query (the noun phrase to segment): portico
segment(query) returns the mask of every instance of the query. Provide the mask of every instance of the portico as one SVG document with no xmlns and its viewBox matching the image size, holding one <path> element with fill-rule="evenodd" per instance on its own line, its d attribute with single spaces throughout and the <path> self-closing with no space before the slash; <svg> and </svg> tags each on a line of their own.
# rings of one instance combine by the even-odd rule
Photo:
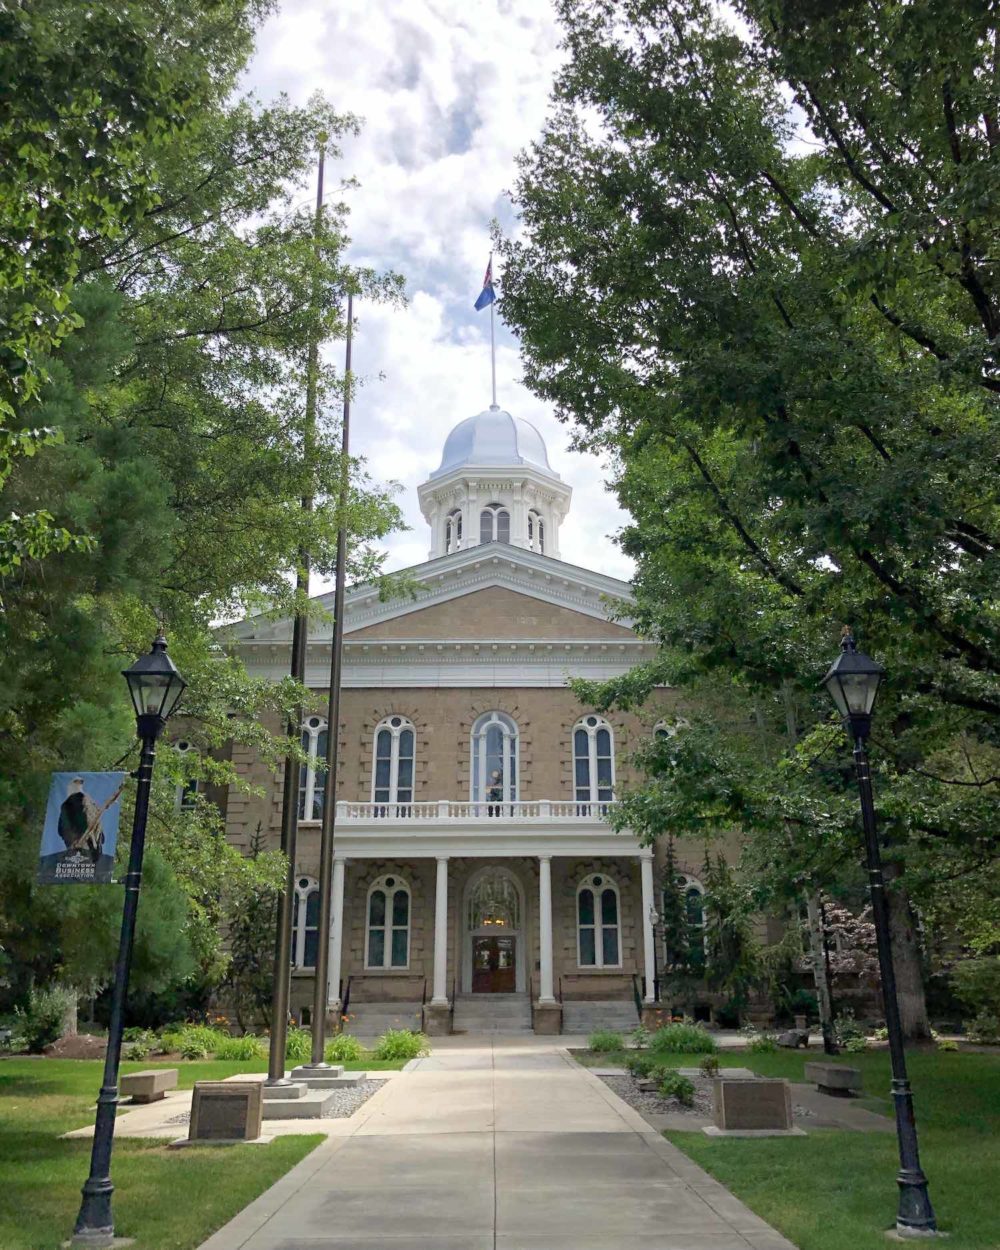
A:
<svg viewBox="0 0 1000 1250">
<path fill-rule="evenodd" d="M 337 815 L 329 962 L 328 1000 L 331 1013 L 341 1011 L 347 978 L 354 982 L 355 994 L 419 997 L 426 1025 L 434 1032 L 448 1032 L 456 995 L 520 994 L 530 997 L 539 1027 L 556 1032 L 563 997 L 632 996 L 633 977 L 646 1001 L 653 1002 L 652 852 L 630 835 L 615 833 L 604 819 L 608 805 L 539 800 L 502 805 L 446 802 L 398 805 L 340 802 Z M 396 931 L 396 963 L 386 962 L 384 943 L 377 945 L 382 964 L 373 967 L 373 943 L 365 931 L 388 924 Z M 372 903 L 370 882 L 384 883 L 398 898 L 395 904 Z M 382 906 L 395 906 L 395 920 L 384 921 Z M 368 897 L 368 915 L 356 913 Z"/>
</svg>

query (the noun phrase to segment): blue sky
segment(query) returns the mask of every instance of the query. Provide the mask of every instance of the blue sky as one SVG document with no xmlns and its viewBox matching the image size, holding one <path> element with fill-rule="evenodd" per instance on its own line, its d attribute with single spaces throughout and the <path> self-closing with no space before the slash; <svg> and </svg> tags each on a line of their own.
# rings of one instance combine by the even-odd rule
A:
<svg viewBox="0 0 1000 1250">
<path fill-rule="evenodd" d="M 489 313 L 472 311 L 489 253 L 489 220 L 515 221 L 506 193 L 514 181 L 516 154 L 537 136 L 544 118 L 552 76 L 560 60 L 558 28 L 548 0 L 285 0 L 259 34 L 258 50 L 244 85 L 266 100 L 283 91 L 299 102 L 318 89 L 338 108 L 364 118 L 362 134 L 347 144 L 343 162 L 330 174 L 357 177 L 361 188 L 349 192 L 353 260 L 403 274 L 410 303 L 404 310 L 359 306 L 353 365 L 365 382 L 354 410 L 352 450 L 366 457 L 374 477 L 399 481 L 409 530 L 388 540 L 390 569 L 426 560 L 430 535 L 417 506 L 416 487 L 438 464 L 445 437 L 453 424 L 489 405 Z M 498 321 L 497 364 L 498 402 L 538 426 L 548 446 L 551 464 L 574 489 L 573 506 L 560 535 L 563 559 L 616 576 L 629 576 L 630 564 L 609 538 L 625 520 L 603 483 L 607 475 L 597 458 L 568 451 L 568 433 L 521 383 L 517 341 Z"/>
</svg>

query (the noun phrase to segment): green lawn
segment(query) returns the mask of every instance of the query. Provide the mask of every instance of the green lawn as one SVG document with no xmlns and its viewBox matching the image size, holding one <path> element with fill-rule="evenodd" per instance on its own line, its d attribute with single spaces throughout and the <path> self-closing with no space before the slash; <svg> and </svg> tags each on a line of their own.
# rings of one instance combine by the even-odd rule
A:
<svg viewBox="0 0 1000 1250">
<path fill-rule="evenodd" d="M 90 1140 L 60 1141 L 61 1133 L 93 1122 L 93 1109 L 101 1079 L 101 1061 L 33 1059 L 0 1060 L 0 1207 L 0 1247 L 4 1250 L 56 1250 L 72 1231 L 89 1166 Z M 267 1146 L 195 1147 L 171 1152 L 162 1141 L 118 1139 L 115 1144 L 112 1167 L 116 1232 L 136 1238 L 136 1250 L 192 1250 L 322 1141 L 320 1134 L 282 1137 Z M 123 1071 L 177 1066 L 182 1089 L 201 1079 L 221 1079 L 238 1073 L 266 1070 L 266 1061 L 234 1062 L 207 1061 L 168 1063 L 155 1060 L 123 1064 Z M 399 1069 L 402 1063 L 364 1059 L 344 1066 L 356 1070 Z"/>
<path fill-rule="evenodd" d="M 885 1250 L 884 1230 L 895 1224 L 897 1159 L 895 1135 L 818 1131 L 805 1138 L 712 1140 L 699 1132 L 670 1132 L 666 1136 L 803 1250 Z M 949 1232 L 948 1250 L 999 1250 L 1000 1231 L 1000 1055 L 921 1051 L 908 1054 L 923 1164 L 941 1230 Z M 862 1069 L 869 1107 L 892 1114 L 888 1093 L 890 1075 L 887 1051 L 842 1056 L 840 1061 Z M 774 1054 L 720 1053 L 723 1064 L 748 1066 L 761 1075 L 804 1081 L 804 1053 L 785 1051 Z M 625 1055 L 586 1058 L 591 1065 L 616 1066 Z M 696 1066 L 699 1057 L 675 1055 L 668 1061 L 675 1066 Z"/>
</svg>

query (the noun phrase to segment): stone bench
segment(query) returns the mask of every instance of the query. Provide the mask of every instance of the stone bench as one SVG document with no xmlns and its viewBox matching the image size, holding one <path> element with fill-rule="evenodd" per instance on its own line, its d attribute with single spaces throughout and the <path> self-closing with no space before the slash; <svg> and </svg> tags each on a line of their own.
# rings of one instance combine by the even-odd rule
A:
<svg viewBox="0 0 1000 1250">
<path fill-rule="evenodd" d="M 805 1079 L 815 1083 L 819 1091 L 829 1095 L 844 1097 L 850 1097 L 862 1091 L 862 1074 L 858 1069 L 839 1064 L 818 1062 L 805 1063 Z"/>
<path fill-rule="evenodd" d="M 179 1076 L 178 1069 L 155 1069 L 125 1074 L 121 1077 L 121 1094 L 131 1096 L 132 1103 L 145 1104 L 164 1098 L 167 1091 L 177 1087 Z"/>
</svg>

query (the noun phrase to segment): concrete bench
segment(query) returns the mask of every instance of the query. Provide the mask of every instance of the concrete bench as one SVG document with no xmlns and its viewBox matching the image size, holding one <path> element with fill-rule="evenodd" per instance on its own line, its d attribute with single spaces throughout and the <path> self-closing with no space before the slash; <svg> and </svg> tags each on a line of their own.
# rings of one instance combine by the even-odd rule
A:
<svg viewBox="0 0 1000 1250">
<path fill-rule="evenodd" d="M 807 1081 L 815 1082 L 819 1091 L 833 1096 L 848 1097 L 863 1090 L 861 1070 L 839 1064 L 818 1062 L 805 1063 L 805 1076 Z"/>
<path fill-rule="evenodd" d="M 163 1099 L 167 1091 L 177 1087 L 179 1076 L 178 1069 L 156 1069 L 124 1074 L 121 1079 L 121 1094 L 130 1096 L 133 1103 L 144 1104 Z"/>
</svg>

